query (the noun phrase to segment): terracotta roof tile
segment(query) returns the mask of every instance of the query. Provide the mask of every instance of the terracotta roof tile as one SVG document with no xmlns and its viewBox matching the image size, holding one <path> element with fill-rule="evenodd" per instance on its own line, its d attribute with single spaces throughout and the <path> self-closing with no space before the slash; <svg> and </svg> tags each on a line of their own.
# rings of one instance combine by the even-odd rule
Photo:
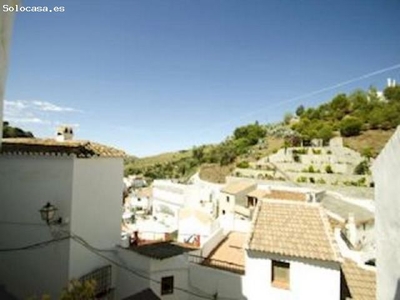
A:
<svg viewBox="0 0 400 300">
<path fill-rule="evenodd" d="M 342 266 L 342 270 L 347 286 L 349 289 L 351 299 L 358 299 L 369 300 L 376 299 L 376 272 L 372 270 L 368 270 L 363 268 L 359 266 L 354 262 L 346 258 Z"/>
<path fill-rule="evenodd" d="M 258 199 L 264 198 L 264 197 L 268 192 L 269 194 L 269 191 L 260 189 L 255 189 L 257 190 L 252 191 L 246 195 L 249 197 L 259 198 Z"/>
<path fill-rule="evenodd" d="M 23 138 L 4 138 L 2 144 L 1 153 L 20 154 L 40 154 L 63 155 L 75 155 L 80 158 L 99 157 L 123 157 L 126 155 L 123 151 L 107 146 L 92 142 L 86 141 L 71 140 L 69 141 L 57 141 L 53 139 Z"/>
<path fill-rule="evenodd" d="M 251 190 L 253 187 L 254 189 L 256 188 L 256 184 L 252 182 L 246 181 L 238 181 L 236 182 L 232 182 L 225 186 L 221 191 L 224 193 L 233 194 L 237 194 L 246 190 Z"/>
<path fill-rule="evenodd" d="M 321 207 L 317 204 L 287 201 L 262 201 L 257 208 L 254 216 L 253 231 L 249 238 L 248 249 L 282 255 L 330 261 L 339 261 L 338 250 L 334 242 L 332 232 L 330 228 L 328 220 Z"/>
<path fill-rule="evenodd" d="M 266 193 L 263 198 L 274 199 L 288 200 L 299 201 L 307 201 L 306 194 L 299 192 L 288 191 L 280 190 L 271 190 L 270 193 Z"/>
</svg>

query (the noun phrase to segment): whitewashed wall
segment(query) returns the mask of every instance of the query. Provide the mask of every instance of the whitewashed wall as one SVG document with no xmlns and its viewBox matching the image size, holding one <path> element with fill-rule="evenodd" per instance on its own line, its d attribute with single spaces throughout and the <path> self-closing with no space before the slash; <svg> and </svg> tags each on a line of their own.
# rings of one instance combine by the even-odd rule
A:
<svg viewBox="0 0 400 300">
<path fill-rule="evenodd" d="M 64 218 L 69 218 L 71 213 L 73 165 L 73 159 L 69 157 L 60 157 L 25 155 L 0 155 L 0 248 L 18 247 L 52 239 L 49 228 L 41 219 L 39 209 L 48 202 L 58 207 L 58 213 Z M 20 298 L 26 298 L 35 294 L 49 293 L 54 298 L 58 298 L 59 293 L 66 283 L 68 278 L 68 267 L 70 240 L 35 250 L 5 253 L 0 251 L 0 284 L 4 284 L 9 291 Z M 68 224 L 63 227 L 68 230 Z M 10 223 L 23 223 L 21 224 L 8 224 Z"/>
<path fill-rule="evenodd" d="M 201 295 L 206 296 L 212 299 L 211 297 L 216 294 L 219 296 L 215 299 L 222 299 L 227 298 L 241 300 L 248 299 L 243 294 L 243 276 L 230 272 L 220 270 L 195 264 L 190 264 L 189 269 L 189 285 L 192 291 Z M 203 298 L 193 296 L 189 299 L 201 299 Z"/>
<path fill-rule="evenodd" d="M 72 232 L 80 236 L 93 246 L 102 249 L 111 249 L 120 242 L 122 203 L 121 181 L 123 174 L 123 163 L 121 158 L 92 158 L 90 159 L 74 159 L 73 187 L 72 185 L 73 195 L 71 218 L 71 228 Z M 75 242 L 71 244 L 70 277 L 79 277 L 103 265 L 109 264 L 101 258 Z"/>
<path fill-rule="evenodd" d="M 180 300 L 191 299 L 188 294 L 175 288 L 173 294 L 167 295 L 161 295 L 161 285 L 160 283 L 163 277 L 174 276 L 174 286 L 185 290 L 189 290 L 188 283 L 188 259 L 186 254 L 184 254 L 161 260 L 157 259 L 153 259 L 139 254 L 133 251 L 124 249 L 120 249 L 118 252 L 118 259 L 131 269 L 143 276 L 141 277 L 124 270 L 118 269 L 117 294 L 117 299 L 122 299 L 139 292 L 146 288 L 150 288 L 163 300 Z M 151 278 L 151 280 L 145 278 Z"/>
<path fill-rule="evenodd" d="M 400 298 L 400 223 L 400 178 L 399 174 L 400 166 L 400 127 L 398 127 L 395 133 L 376 160 L 373 166 L 373 175 L 375 182 L 375 190 L 376 212 L 375 218 L 376 226 L 377 252 L 377 299 L 381 300 L 390 299 L 396 299 Z"/>
<path fill-rule="evenodd" d="M 340 300 L 340 269 L 339 264 L 329 263 L 325 263 L 302 259 L 292 260 L 283 260 L 290 263 L 290 290 L 279 289 L 271 286 L 271 259 L 277 259 L 282 260 L 282 257 L 269 255 L 268 257 L 262 253 L 251 251 L 247 251 L 246 256 L 246 272 L 244 282 L 244 293 L 248 300 L 259 300 L 261 295 L 263 299 L 286 300 L 298 299 L 333 300 Z"/>
</svg>

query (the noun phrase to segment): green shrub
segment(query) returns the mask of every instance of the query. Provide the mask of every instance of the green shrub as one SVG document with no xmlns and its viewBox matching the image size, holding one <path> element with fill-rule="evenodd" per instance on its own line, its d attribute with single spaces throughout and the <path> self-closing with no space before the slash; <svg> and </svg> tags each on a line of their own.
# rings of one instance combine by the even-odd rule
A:
<svg viewBox="0 0 400 300">
<path fill-rule="evenodd" d="M 249 162 L 247 161 L 242 161 L 238 163 L 237 166 L 239 168 L 245 168 L 243 169 L 249 168 Z"/>
<path fill-rule="evenodd" d="M 354 170 L 354 174 L 358 175 L 362 175 L 369 174 L 369 169 L 368 162 L 364 160 L 357 165 Z"/>
<path fill-rule="evenodd" d="M 314 169 L 313 165 L 310 165 L 308 168 L 308 172 L 311 173 L 315 173 L 315 169 Z"/>
<path fill-rule="evenodd" d="M 340 131 L 341 135 L 346 137 L 359 135 L 363 124 L 361 120 L 355 117 L 348 117 L 343 119 L 340 123 Z"/>
<path fill-rule="evenodd" d="M 325 172 L 329 174 L 333 174 L 334 173 L 332 168 L 331 165 L 327 165 L 325 168 Z"/>
<path fill-rule="evenodd" d="M 300 176 L 302 177 L 298 177 L 296 181 L 300 183 L 304 183 L 307 182 L 307 178 L 304 176 Z"/>
<path fill-rule="evenodd" d="M 326 184 L 326 181 L 322 178 L 321 178 L 317 180 L 317 183 L 320 184 Z"/>
<path fill-rule="evenodd" d="M 321 150 L 319 149 L 312 149 L 313 154 L 316 155 L 320 155 L 321 154 Z"/>
</svg>

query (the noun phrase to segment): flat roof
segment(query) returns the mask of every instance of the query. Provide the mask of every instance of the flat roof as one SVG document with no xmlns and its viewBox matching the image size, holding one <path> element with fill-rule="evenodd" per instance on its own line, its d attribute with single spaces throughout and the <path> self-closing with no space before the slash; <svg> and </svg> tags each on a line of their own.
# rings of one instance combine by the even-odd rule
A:
<svg viewBox="0 0 400 300">
<path fill-rule="evenodd" d="M 197 249 L 197 248 L 189 245 L 168 241 L 157 241 L 139 245 L 133 245 L 129 247 L 129 249 L 142 255 L 152 258 L 161 260 L 169 258 L 183 254 Z"/>
<path fill-rule="evenodd" d="M 247 181 L 239 181 L 235 182 L 232 182 L 228 184 L 224 187 L 222 188 L 221 192 L 230 194 L 234 195 L 251 188 L 253 187 L 255 188 L 256 187 L 256 183 Z"/>
<path fill-rule="evenodd" d="M 331 195 L 324 195 L 323 199 L 322 199 L 321 203 L 324 208 L 330 212 L 339 216 L 345 220 L 347 220 L 349 216 L 349 213 L 353 213 L 356 224 L 360 224 L 374 220 L 374 214 L 367 209 L 363 207 L 349 202 L 339 198 L 340 197 L 335 197 Z"/>
<path fill-rule="evenodd" d="M 235 232 L 230 232 L 227 236 L 209 255 L 203 263 L 205 265 L 222 269 L 229 271 L 235 271 L 239 273 L 244 273 L 245 267 L 245 248 L 244 248 L 247 236 L 247 233 Z"/>
</svg>

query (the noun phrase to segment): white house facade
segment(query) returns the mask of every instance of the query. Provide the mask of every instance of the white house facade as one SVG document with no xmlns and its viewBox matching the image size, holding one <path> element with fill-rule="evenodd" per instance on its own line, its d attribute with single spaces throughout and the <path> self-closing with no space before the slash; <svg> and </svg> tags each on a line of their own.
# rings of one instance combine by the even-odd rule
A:
<svg viewBox="0 0 400 300">
<path fill-rule="evenodd" d="M 52 140 L 26 139 L 4 139 L 0 157 L 0 250 L 0 285 L 4 285 L 5 289 L 19 298 L 23 299 L 36 295 L 49 294 L 56 298 L 70 279 L 80 277 L 110 264 L 71 237 L 83 238 L 83 242 L 99 249 L 112 249 L 120 240 L 122 203 L 121 184 L 123 169 L 122 152 L 111 148 L 88 142 L 71 141 L 59 142 Z M 61 220 L 49 226 L 42 220 L 39 211 L 47 202 L 57 207 L 56 218 Z M 115 285 L 115 268 L 111 273 L 112 285 Z"/>
<path fill-rule="evenodd" d="M 375 214 L 377 251 L 377 299 L 381 300 L 386 299 L 400 299 L 400 293 L 400 224 L 399 220 L 400 212 L 400 178 L 399 174 L 400 166 L 400 127 L 398 127 L 394 134 L 375 161 L 373 167 L 373 176 L 375 184 L 375 192 L 376 210 Z"/>
<path fill-rule="evenodd" d="M 246 247 L 245 266 L 244 293 L 249 300 L 264 298 L 281 300 L 298 299 L 340 299 L 340 258 L 332 236 L 327 218 L 318 204 L 303 203 L 299 202 L 269 200 L 260 203 L 253 219 L 253 230 L 250 236 Z"/>
</svg>

